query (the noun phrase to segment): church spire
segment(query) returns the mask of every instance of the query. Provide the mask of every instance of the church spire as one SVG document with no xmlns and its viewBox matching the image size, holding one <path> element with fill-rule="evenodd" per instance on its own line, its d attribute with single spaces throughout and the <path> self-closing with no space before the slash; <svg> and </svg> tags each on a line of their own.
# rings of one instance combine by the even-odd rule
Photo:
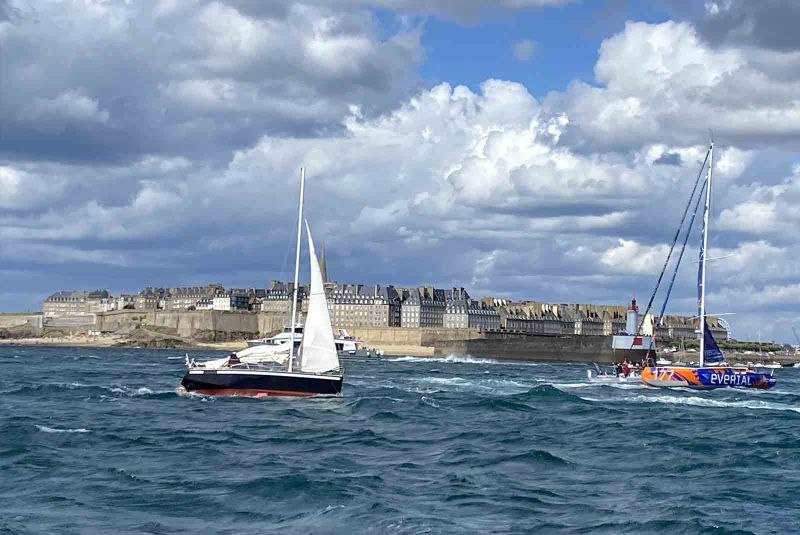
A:
<svg viewBox="0 0 800 535">
<path fill-rule="evenodd" d="M 328 282 L 327 265 L 325 249 L 325 245 L 323 241 L 322 246 L 322 251 L 320 261 L 319 260 L 323 284 Z"/>
</svg>

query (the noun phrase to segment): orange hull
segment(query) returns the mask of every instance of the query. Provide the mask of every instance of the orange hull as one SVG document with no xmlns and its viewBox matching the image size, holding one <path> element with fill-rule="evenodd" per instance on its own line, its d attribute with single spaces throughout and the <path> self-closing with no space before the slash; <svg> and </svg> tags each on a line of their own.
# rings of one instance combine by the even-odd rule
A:
<svg viewBox="0 0 800 535">
<path fill-rule="evenodd" d="M 659 366 L 653 367 L 647 366 L 642 373 L 642 382 L 650 386 L 661 387 L 679 387 L 699 389 L 712 389 L 729 387 L 738 388 L 745 388 L 768 389 L 775 385 L 775 379 L 771 373 L 758 372 L 745 368 L 738 368 L 723 366 L 697 368 L 672 366 Z"/>
</svg>

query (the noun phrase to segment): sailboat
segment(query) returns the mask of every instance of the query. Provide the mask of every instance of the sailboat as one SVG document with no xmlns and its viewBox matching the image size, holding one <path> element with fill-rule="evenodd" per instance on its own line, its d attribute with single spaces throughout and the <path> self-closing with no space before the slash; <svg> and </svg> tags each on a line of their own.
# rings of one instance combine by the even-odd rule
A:
<svg viewBox="0 0 800 535">
<path fill-rule="evenodd" d="M 250 347 L 226 358 L 198 363 L 187 360 L 187 370 L 181 382 L 182 387 L 189 392 L 211 395 L 240 396 L 246 397 L 340 395 L 342 389 L 344 374 L 338 358 L 321 272 L 310 229 L 306 221 L 311 273 L 308 310 L 298 354 L 295 359 L 295 343 L 289 343 L 288 359 L 285 353 L 266 346 Z M 302 218 L 305 176 L 302 169 L 298 218 L 294 289 L 292 305 L 291 332 L 295 332 L 297 311 L 296 310 L 303 217 Z"/>
<path fill-rule="evenodd" d="M 705 201 L 698 273 L 698 316 L 700 340 L 699 362 L 698 366 L 646 366 L 642 372 L 642 381 L 648 385 L 658 387 L 686 387 L 696 389 L 713 389 L 725 387 L 767 389 L 775 386 L 776 380 L 771 372 L 761 372 L 747 366 L 732 366 L 724 365 L 724 356 L 708 326 L 706 308 L 706 254 L 708 242 L 710 210 L 713 176 L 713 154 L 714 144 L 712 140 L 709 149 L 709 164 L 705 186 Z"/>
</svg>

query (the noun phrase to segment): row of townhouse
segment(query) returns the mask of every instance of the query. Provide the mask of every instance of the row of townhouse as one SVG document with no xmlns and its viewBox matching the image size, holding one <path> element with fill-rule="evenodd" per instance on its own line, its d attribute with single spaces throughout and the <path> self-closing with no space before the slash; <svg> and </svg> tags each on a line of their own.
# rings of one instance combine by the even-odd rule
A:
<svg viewBox="0 0 800 535">
<path fill-rule="evenodd" d="M 583 304 L 555 304 L 533 301 L 514 302 L 502 299 L 486 299 L 499 311 L 502 330 L 513 331 L 534 334 L 556 335 L 563 334 L 594 335 L 610 335 L 620 333 L 625 329 L 626 307 L 622 306 L 589 305 Z"/>
<path fill-rule="evenodd" d="M 544 335 L 576 334 L 581 335 L 612 335 L 625 331 L 627 307 L 614 305 L 556 304 L 534 301 L 512 301 L 494 298 L 472 299 L 464 288 L 439 289 L 429 286 L 406 288 L 377 285 L 325 283 L 329 310 L 334 328 L 380 327 L 478 329 L 489 331 L 499 330 Z M 77 316 L 122 309 L 256 311 L 282 315 L 289 319 L 294 288 L 292 283 L 274 281 L 265 289 L 248 288 L 226 289 L 218 284 L 180 288 L 146 288 L 137 294 L 124 294 L 115 298 L 105 290 L 55 292 L 44 301 L 43 308 L 45 317 Z M 669 315 L 659 319 L 648 313 L 642 324 L 642 334 L 671 339 L 696 339 L 696 319 L 688 316 Z M 709 317 L 708 324 L 717 340 L 726 340 L 729 335 L 725 324 L 719 318 Z M 307 308 L 307 287 L 299 286 L 297 292 L 299 317 L 303 317 Z"/>
<path fill-rule="evenodd" d="M 46 298 L 43 304 L 44 317 L 60 317 L 82 315 L 119 310 L 133 309 L 138 310 L 200 310 L 204 309 L 234 311 L 258 310 L 259 304 L 265 293 L 264 289 L 233 289 L 225 290 L 221 285 L 213 284 L 200 287 L 174 288 L 146 288 L 137 294 L 123 294 L 117 297 L 111 296 L 107 290 L 97 290 L 92 292 L 80 291 L 59 291 Z"/>
<path fill-rule="evenodd" d="M 379 327 L 397 327 L 401 325 L 401 299 L 397 289 L 392 286 L 328 283 L 326 291 L 331 319 L 334 328 Z"/>
<path fill-rule="evenodd" d="M 326 283 L 326 292 L 333 328 L 386 327 L 425 328 L 477 328 L 485 330 L 500 330 L 500 317 L 496 310 L 480 301 L 472 300 L 464 288 L 439 289 L 428 286 L 409 288 L 377 285 Z M 293 289 L 292 284 L 273 281 L 260 305 L 260 311 L 283 314 L 289 319 Z M 307 308 L 305 287 L 298 289 L 298 310 L 303 314 Z"/>
<path fill-rule="evenodd" d="M 400 308 L 400 327 L 411 328 L 475 328 L 483 330 L 500 330 L 501 326 L 499 313 L 495 308 L 482 301 L 472 299 L 464 288 L 456 287 L 448 289 L 438 289 L 427 285 L 415 288 L 406 288 L 401 290 L 402 301 Z"/>
<path fill-rule="evenodd" d="M 485 302 L 472 299 L 464 288 L 455 288 L 446 291 L 446 305 L 443 320 L 443 328 L 475 328 L 486 331 L 490 330 L 495 331 L 501 329 L 501 319 L 498 310 Z"/>
<path fill-rule="evenodd" d="M 666 315 L 662 318 L 657 319 L 654 323 L 656 338 L 681 339 L 685 340 L 696 339 L 698 336 L 698 327 L 696 317 L 673 315 Z M 726 340 L 730 337 L 728 327 L 721 319 L 714 316 L 707 316 L 706 321 L 713 336 L 718 340 Z"/>
<path fill-rule="evenodd" d="M 62 291 L 56 292 L 46 298 L 43 304 L 43 310 L 44 316 L 50 318 L 55 317 L 87 315 L 114 309 L 116 304 L 106 289 L 99 289 L 91 292 L 85 291 Z"/>
<path fill-rule="evenodd" d="M 500 316 L 500 328 L 503 330 L 535 334 L 613 335 L 625 332 L 627 307 L 614 305 L 554 304 L 532 301 L 514 302 L 502 299 L 486 298 L 483 300 L 492 307 L 496 308 Z M 642 334 L 659 338 L 680 339 L 697 339 L 697 319 L 689 316 L 669 315 L 659 319 L 648 313 L 642 321 Z M 707 321 L 714 337 L 719 340 L 726 340 L 730 336 L 727 327 L 719 318 L 708 316 Z"/>
</svg>

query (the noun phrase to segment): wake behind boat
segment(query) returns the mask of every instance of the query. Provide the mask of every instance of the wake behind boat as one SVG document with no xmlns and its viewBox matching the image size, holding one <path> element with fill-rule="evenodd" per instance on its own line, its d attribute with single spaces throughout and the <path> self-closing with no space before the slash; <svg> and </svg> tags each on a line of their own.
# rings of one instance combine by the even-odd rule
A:
<svg viewBox="0 0 800 535">
<path fill-rule="evenodd" d="M 306 222 L 311 272 L 308 312 L 298 356 L 295 364 L 295 343 L 289 343 L 253 346 L 222 359 L 198 363 L 187 360 L 188 369 L 180 385 L 187 391 L 201 394 L 254 397 L 273 396 L 294 396 L 339 395 L 342 389 L 344 373 L 338 359 L 322 277 L 310 230 Z M 299 209 L 294 291 L 291 327 L 288 343 L 292 341 L 291 333 L 295 333 L 295 323 L 302 225 L 302 214 L 304 187 L 304 172 L 301 172 L 300 205 Z"/>
<path fill-rule="evenodd" d="M 695 185 L 696 189 L 707 161 L 708 169 L 707 175 L 696 201 L 695 210 L 687 230 L 683 245 L 684 250 L 686 245 L 699 204 L 705 190 L 705 199 L 698 274 L 698 318 L 700 346 L 698 367 L 668 365 L 664 366 L 646 366 L 642 373 L 642 379 L 645 384 L 657 387 L 684 387 L 696 389 L 713 389 L 726 387 L 766 389 L 773 387 L 776 383 L 772 371 L 764 372 L 745 366 L 730 366 L 724 364 L 724 356 L 707 324 L 706 297 L 706 272 L 710 210 L 713 176 L 713 154 L 714 144 L 712 140 Z M 693 200 L 694 190 L 684 213 L 684 219 Z M 683 254 L 682 250 L 675 270 L 676 274 Z M 673 247 L 683 224 L 682 219 Z"/>
</svg>

